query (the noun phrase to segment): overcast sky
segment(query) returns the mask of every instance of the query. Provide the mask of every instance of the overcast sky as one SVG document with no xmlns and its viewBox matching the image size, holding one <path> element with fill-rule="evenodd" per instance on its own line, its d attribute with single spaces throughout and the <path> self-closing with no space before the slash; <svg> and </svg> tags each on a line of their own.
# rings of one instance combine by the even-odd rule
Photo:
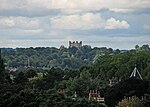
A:
<svg viewBox="0 0 150 107">
<path fill-rule="evenodd" d="M 115 49 L 119 48 L 120 49 L 129 49 L 134 48 L 135 44 L 141 45 L 146 44 L 150 44 L 150 0 L 0 0 L 0 47 L 38 47 L 36 46 L 53 47 L 51 46 L 59 47 L 60 45 L 64 45 L 68 48 L 68 41 L 83 41 L 83 45 L 90 45 L 93 47 L 97 46 L 98 47 L 110 47 Z"/>
</svg>

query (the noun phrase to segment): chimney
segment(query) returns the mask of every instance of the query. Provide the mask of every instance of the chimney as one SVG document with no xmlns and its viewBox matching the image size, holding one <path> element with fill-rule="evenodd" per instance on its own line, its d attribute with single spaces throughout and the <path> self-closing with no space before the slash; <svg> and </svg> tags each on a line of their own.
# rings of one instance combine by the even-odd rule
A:
<svg viewBox="0 0 150 107">
<path fill-rule="evenodd" d="M 96 89 L 96 93 L 97 95 L 97 91 Z"/>
<path fill-rule="evenodd" d="M 89 101 L 91 98 L 92 94 L 92 90 L 90 90 L 89 95 Z"/>
</svg>

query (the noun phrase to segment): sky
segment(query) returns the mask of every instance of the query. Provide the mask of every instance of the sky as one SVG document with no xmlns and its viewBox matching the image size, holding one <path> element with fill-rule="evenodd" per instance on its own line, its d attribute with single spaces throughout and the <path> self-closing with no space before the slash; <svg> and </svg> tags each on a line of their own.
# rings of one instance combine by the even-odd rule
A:
<svg viewBox="0 0 150 107">
<path fill-rule="evenodd" d="M 69 41 L 83 41 L 83 45 L 90 45 L 93 47 L 106 47 L 116 49 L 133 49 L 136 44 L 140 46 L 146 44 L 150 44 L 150 0 L 0 0 L 0 47 L 10 47 L 14 48 L 19 47 L 59 47 L 63 44 L 67 48 Z"/>
</svg>

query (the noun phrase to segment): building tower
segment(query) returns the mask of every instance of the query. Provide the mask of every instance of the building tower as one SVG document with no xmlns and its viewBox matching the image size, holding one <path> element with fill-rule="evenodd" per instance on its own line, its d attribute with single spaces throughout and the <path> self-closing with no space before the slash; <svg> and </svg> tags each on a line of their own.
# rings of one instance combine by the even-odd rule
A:
<svg viewBox="0 0 150 107">
<path fill-rule="evenodd" d="M 89 95 L 89 100 L 97 100 L 97 101 L 103 98 L 100 97 L 100 92 L 96 90 L 90 90 Z"/>
<path fill-rule="evenodd" d="M 72 41 L 74 42 L 69 41 L 69 48 L 76 47 L 77 48 L 81 48 L 82 46 L 82 41 L 78 42 L 79 41 Z"/>
<path fill-rule="evenodd" d="M 104 103 L 104 98 L 100 96 L 100 92 L 96 90 L 90 90 L 89 95 L 89 100 L 96 100 L 96 101 Z"/>
</svg>

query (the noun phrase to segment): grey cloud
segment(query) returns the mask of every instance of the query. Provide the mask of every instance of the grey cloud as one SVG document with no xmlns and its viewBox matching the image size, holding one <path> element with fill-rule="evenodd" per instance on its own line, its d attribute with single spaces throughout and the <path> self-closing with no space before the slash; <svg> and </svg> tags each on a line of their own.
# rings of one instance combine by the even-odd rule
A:
<svg viewBox="0 0 150 107">
<path fill-rule="evenodd" d="M 4 9 L 6 10 L 0 10 L 0 16 L 17 16 L 32 17 L 40 17 L 52 15 L 57 15 L 61 13 L 61 10 L 57 9 L 47 9 L 43 10 L 45 9 L 30 10 L 15 9 L 10 10 Z"/>
<path fill-rule="evenodd" d="M 139 8 L 141 7 L 137 8 L 131 9 L 131 11 L 125 12 L 118 12 L 120 11 L 116 12 L 109 9 L 107 9 L 111 12 L 122 14 L 127 14 L 125 15 L 132 14 L 136 14 L 134 15 L 139 14 L 137 15 L 142 14 L 140 15 L 145 14 L 150 14 L 150 8 L 149 7 L 143 8 Z"/>
<path fill-rule="evenodd" d="M 150 14 L 150 8 L 139 8 L 141 9 L 137 9 L 132 13 L 137 14 Z"/>
<path fill-rule="evenodd" d="M 6 24 L 10 25 L 7 28 L 0 24 L 0 42 L 1 46 L 6 46 L 13 47 L 20 46 L 24 47 L 37 46 L 59 46 L 63 44 L 68 44 L 68 40 L 82 40 L 84 44 L 95 46 L 104 46 L 116 48 L 121 48 L 119 49 L 125 48 L 127 49 L 133 47 L 137 44 L 141 45 L 145 43 L 150 43 L 150 39 L 149 20 L 150 13 L 149 0 L 134 0 L 136 1 L 127 0 L 123 1 L 119 0 L 115 0 L 115 2 L 108 0 L 93 0 L 95 1 L 89 0 L 53 0 L 55 3 L 55 5 L 51 6 L 51 0 L 0 0 L 0 17 L 12 17 L 16 18 L 21 16 L 30 20 L 35 19 L 39 20 L 41 26 L 35 25 L 29 27 L 22 24 L 20 25 L 17 18 L 17 20 L 14 27 L 12 22 Z M 91 29 L 66 29 L 68 30 L 62 29 L 53 29 L 51 23 L 49 19 L 52 17 L 72 15 L 77 15 L 81 16 L 86 13 L 101 14 L 102 19 L 106 20 L 112 17 L 120 21 L 124 20 L 130 23 L 130 29 L 99 29 L 95 28 Z M 146 4 L 142 4 L 143 1 L 147 1 Z M 32 33 L 36 30 L 40 32 L 38 32 Z M 86 26 L 91 26 L 86 23 Z M 138 4 L 132 4 L 136 2 Z M 126 2 L 123 5 L 122 2 Z M 114 9 L 116 9 L 116 11 L 111 10 Z M 126 10 L 120 10 L 124 8 Z M 87 17 L 83 18 L 87 20 Z M 40 30 L 44 30 L 41 33 Z M 89 20 L 94 20 L 93 18 Z"/>
</svg>

